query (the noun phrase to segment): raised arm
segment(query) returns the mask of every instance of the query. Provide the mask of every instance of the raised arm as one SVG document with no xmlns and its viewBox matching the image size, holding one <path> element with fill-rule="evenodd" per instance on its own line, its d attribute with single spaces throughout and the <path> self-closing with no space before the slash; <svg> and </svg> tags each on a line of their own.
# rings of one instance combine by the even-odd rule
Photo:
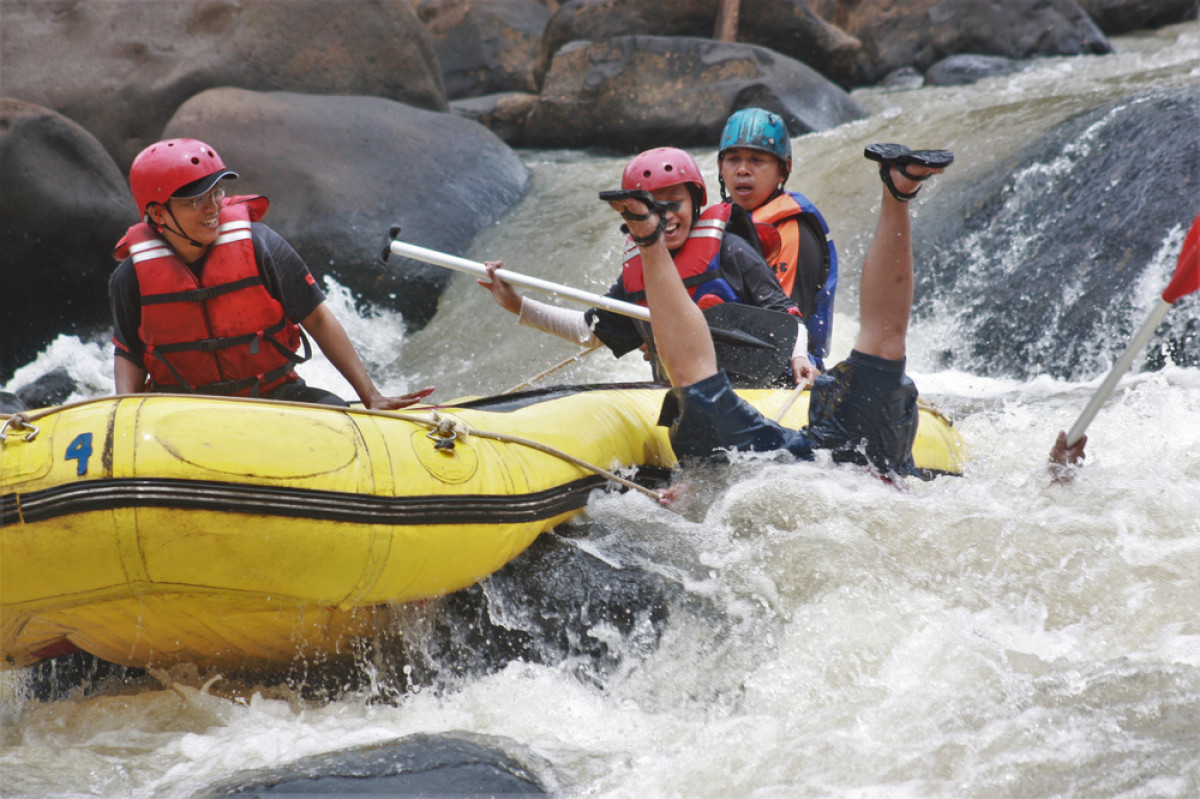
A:
<svg viewBox="0 0 1200 799">
<path fill-rule="evenodd" d="M 646 294 L 658 354 L 673 386 L 690 385 L 718 373 L 716 353 L 706 319 L 685 288 L 661 235 L 660 216 L 639 199 L 620 199 L 609 203 L 625 219 L 631 236 L 641 251 Z"/>
</svg>

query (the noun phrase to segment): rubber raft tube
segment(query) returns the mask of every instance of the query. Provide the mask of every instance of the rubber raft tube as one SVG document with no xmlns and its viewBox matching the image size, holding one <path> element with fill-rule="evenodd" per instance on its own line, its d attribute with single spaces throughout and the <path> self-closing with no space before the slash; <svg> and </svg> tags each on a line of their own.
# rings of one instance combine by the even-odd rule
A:
<svg viewBox="0 0 1200 799">
<path fill-rule="evenodd" d="M 591 492 L 611 482 L 586 465 L 662 478 L 675 463 L 665 429 L 656 424 L 665 388 L 637 385 L 562 388 L 391 413 L 246 399 L 151 394 L 100 399 L 27 414 L 25 425 L 8 423 L 0 447 L 0 668 L 13 668 L 80 649 L 120 665 L 146 667 L 188 662 L 209 666 L 285 663 L 300 657 L 344 655 L 352 638 L 371 635 L 388 605 L 443 595 L 476 583 L 519 555 L 537 536 L 583 511 Z M 962 440 L 948 420 L 923 408 L 914 456 L 918 466 L 949 475 L 962 472 Z M 782 407 L 790 391 L 747 390 L 738 392 L 771 417 Z M 800 427 L 808 415 L 805 393 L 782 421 Z"/>
</svg>

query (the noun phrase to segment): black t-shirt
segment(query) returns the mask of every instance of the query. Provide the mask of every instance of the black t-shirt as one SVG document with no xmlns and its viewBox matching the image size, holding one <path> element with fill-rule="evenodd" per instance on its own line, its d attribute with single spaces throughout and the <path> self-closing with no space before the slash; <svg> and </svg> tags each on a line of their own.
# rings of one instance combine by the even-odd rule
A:
<svg viewBox="0 0 1200 799">
<path fill-rule="evenodd" d="M 296 322 L 305 320 L 326 298 L 304 262 L 287 241 L 269 227 L 260 223 L 251 223 L 251 236 L 256 260 L 267 291 L 281 303 L 288 318 Z M 121 344 L 115 351 L 142 366 L 144 345 L 140 338 L 141 308 L 140 293 L 136 271 L 131 259 L 126 259 L 116 269 L 110 279 L 109 291 L 114 323 L 114 339 Z M 190 267 L 198 274 L 202 273 L 204 260 Z"/>
<path fill-rule="evenodd" d="M 719 266 L 721 275 L 738 295 L 744 304 L 782 312 L 796 306 L 784 293 L 769 266 L 757 249 L 742 237 L 727 231 L 723 237 L 719 255 Z M 645 343 L 636 319 L 602 309 L 592 308 L 586 312 L 585 319 L 598 338 L 619 358 Z M 619 279 L 606 293 L 607 297 L 623 301 L 629 301 L 622 283 Z"/>
</svg>

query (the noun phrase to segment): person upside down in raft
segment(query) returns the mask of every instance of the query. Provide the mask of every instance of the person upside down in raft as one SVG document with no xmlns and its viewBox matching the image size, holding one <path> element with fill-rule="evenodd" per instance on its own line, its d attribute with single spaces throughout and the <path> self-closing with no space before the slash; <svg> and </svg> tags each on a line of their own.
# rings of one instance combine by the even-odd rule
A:
<svg viewBox="0 0 1200 799">
<path fill-rule="evenodd" d="M 866 463 L 885 476 L 916 474 L 911 452 L 918 422 L 917 389 L 905 372 L 907 332 L 911 313 L 914 274 L 908 201 L 915 197 L 923 181 L 942 172 L 954 159 L 949 151 L 913 151 L 901 145 L 879 144 L 866 147 L 865 157 L 878 162 L 884 186 L 879 220 L 862 269 L 860 297 L 860 331 L 850 356 L 816 379 L 810 401 L 808 426 L 799 431 L 772 422 L 736 395 L 717 365 L 713 343 L 704 319 L 684 288 L 663 238 L 665 216 L 646 199 L 630 198 L 609 202 L 625 220 L 642 254 L 648 299 L 659 355 L 673 385 L 665 399 L 660 423 L 670 426 L 670 440 L 680 462 L 725 459 L 727 451 L 787 451 L 799 459 L 811 460 L 816 449 L 831 449 L 835 462 Z M 664 492 L 663 503 L 670 504 L 686 488 L 678 485 Z M 1067 452 L 1064 439 L 1062 457 L 1069 462 L 1083 451 Z"/>
<path fill-rule="evenodd" d="M 129 175 L 132 194 L 143 220 L 130 228 L 113 253 L 120 263 L 110 279 L 109 290 L 114 320 L 115 382 L 118 395 L 150 391 L 251 396 L 343 406 L 347 403 L 331 392 L 306 385 L 293 369 L 308 358 L 307 331 L 369 409 L 386 410 L 408 407 L 434 391 L 432 387 L 399 396 L 385 396 L 376 388 L 340 322 L 324 302 L 325 296 L 293 247 L 259 220 L 268 209 L 267 197 L 257 196 L 226 197 L 225 181 L 238 177 L 209 145 L 194 139 L 171 139 L 150 145 L 135 158 Z M 302 342 L 307 354 L 296 355 Z"/>
<path fill-rule="evenodd" d="M 740 207 L 724 204 L 701 211 L 707 201 L 707 188 L 696 162 L 688 153 L 676 148 L 657 148 L 638 154 L 623 170 L 622 189 L 647 191 L 662 203 L 678 204 L 663 212 L 662 244 L 676 268 L 689 279 L 689 300 L 698 311 L 728 301 L 791 314 L 796 320 L 796 338 L 790 355 L 791 375 L 796 384 L 810 384 L 818 372 L 809 359 L 807 333 L 800 310 L 783 292 L 760 250 L 757 231 L 750 217 Z M 665 380 L 650 328 L 642 322 L 608 310 L 594 308 L 584 311 L 562 308 L 523 297 L 494 273 L 504 265 L 499 261 L 487 261 L 490 279 L 478 281 L 501 307 L 518 316 L 519 323 L 585 346 L 606 345 L 618 357 L 641 347 L 655 367 L 655 379 Z M 617 300 L 644 304 L 644 271 L 640 249 L 628 240 L 621 277 L 606 295 Z"/>
<path fill-rule="evenodd" d="M 802 311 L 808 337 L 808 356 L 818 370 L 824 371 L 823 359 L 829 355 L 838 272 L 837 252 L 827 223 L 817 207 L 804 195 L 784 188 L 792 170 L 791 140 L 786 124 L 779 115 L 760 108 L 744 108 L 729 116 L 720 138 L 717 163 L 722 201 L 735 203 L 751 213 L 755 223 L 771 225 L 779 239 L 778 247 L 763 247 L 773 253 L 769 265 L 784 292 Z"/>
</svg>

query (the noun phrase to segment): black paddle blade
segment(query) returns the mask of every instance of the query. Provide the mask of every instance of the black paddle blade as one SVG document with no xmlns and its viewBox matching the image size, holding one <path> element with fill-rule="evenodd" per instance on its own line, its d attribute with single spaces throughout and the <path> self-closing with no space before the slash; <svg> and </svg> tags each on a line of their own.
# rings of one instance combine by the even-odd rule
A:
<svg viewBox="0 0 1200 799">
<path fill-rule="evenodd" d="M 722 303 L 703 310 L 712 332 L 719 367 L 725 370 L 732 384 L 737 387 L 791 387 L 794 383 L 790 362 L 800 320 L 791 314 L 735 303 Z"/>
<path fill-rule="evenodd" d="M 394 225 L 389 229 L 388 236 L 388 244 L 385 245 L 380 256 L 380 261 L 384 264 L 389 263 L 391 252 L 391 242 L 399 238 L 402 229 L 400 225 Z"/>
<path fill-rule="evenodd" d="M 774 344 L 742 331 L 726 329 L 710 326 L 710 334 L 715 342 L 720 342 L 742 347 L 762 349 L 774 349 Z"/>
</svg>

